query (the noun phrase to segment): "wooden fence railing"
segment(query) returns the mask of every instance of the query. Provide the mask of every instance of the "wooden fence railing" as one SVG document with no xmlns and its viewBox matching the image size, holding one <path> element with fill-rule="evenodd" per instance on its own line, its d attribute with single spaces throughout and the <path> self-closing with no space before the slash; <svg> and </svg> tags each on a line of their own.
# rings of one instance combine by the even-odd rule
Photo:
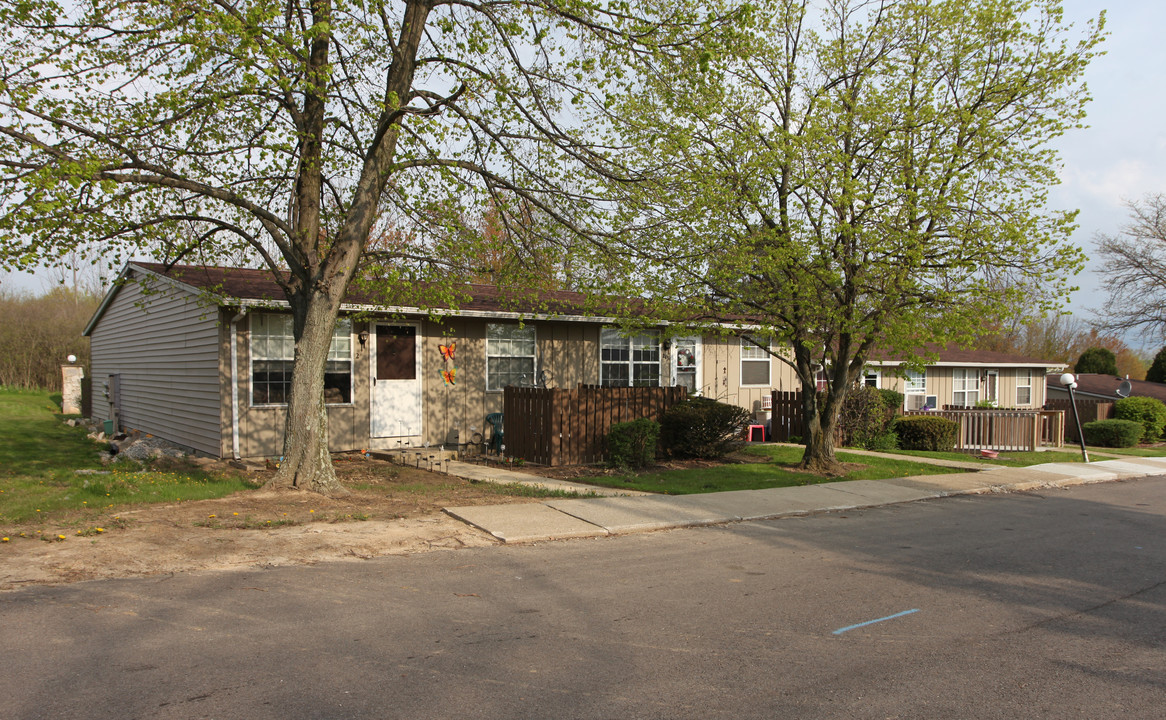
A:
<svg viewBox="0 0 1166 720">
<path fill-rule="evenodd" d="M 1065 415 L 1059 411 L 976 408 L 954 408 L 948 405 L 944 410 L 910 411 L 905 415 L 926 415 L 944 417 L 958 423 L 960 427 L 955 448 L 962 451 L 990 450 L 1003 451 L 1034 451 L 1044 445 L 1059 447 L 1064 443 Z"/>
<path fill-rule="evenodd" d="M 1060 447 L 1064 444 L 1066 433 L 1066 414 L 1058 407 L 1050 411 L 966 408 L 948 407 L 941 411 L 913 411 L 905 414 L 929 414 L 947 417 L 959 423 L 961 427 L 956 449 L 971 451 L 982 449 L 1005 450 L 1034 450 L 1042 446 Z M 772 391 L 771 439 L 785 443 L 792 437 L 801 437 L 804 433 L 801 391 Z M 840 447 L 846 440 L 839 431 L 836 442 Z M 1087 416 L 1083 411 L 1083 421 Z"/>
<path fill-rule="evenodd" d="M 688 397 L 685 387 L 635 387 L 619 388 L 580 385 L 577 389 L 505 388 L 503 401 L 505 454 L 530 462 L 550 466 L 596 463 L 604 460 L 606 436 L 611 424 L 645 418 L 658 420 L 665 410 Z"/>
</svg>

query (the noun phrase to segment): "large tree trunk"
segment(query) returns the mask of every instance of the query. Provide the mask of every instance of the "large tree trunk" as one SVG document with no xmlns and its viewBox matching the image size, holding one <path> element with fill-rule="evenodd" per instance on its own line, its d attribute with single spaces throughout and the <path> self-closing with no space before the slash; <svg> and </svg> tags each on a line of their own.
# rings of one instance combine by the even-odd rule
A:
<svg viewBox="0 0 1166 720">
<path fill-rule="evenodd" d="M 825 475 L 841 475 L 841 465 L 835 456 L 835 429 L 837 425 L 838 414 L 837 407 L 829 400 L 819 409 L 815 384 L 807 387 L 804 383 L 802 392 L 805 441 L 805 449 L 800 467 L 812 472 Z"/>
<path fill-rule="evenodd" d="M 801 467 L 815 473 L 825 475 L 839 475 L 843 470 L 835 455 L 835 433 L 842 404 L 849 389 L 849 384 L 852 380 L 845 365 L 832 368 L 828 375 L 828 387 L 824 393 L 817 392 L 817 372 L 814 358 L 804 346 L 797 346 L 794 351 L 797 374 L 802 385 L 803 423 L 805 446 Z"/>
<path fill-rule="evenodd" d="M 336 477 L 329 453 L 328 420 L 323 391 L 325 369 L 339 308 L 339 299 L 314 291 L 308 291 L 292 301 L 295 320 L 295 361 L 287 410 L 282 462 L 271 484 L 298 488 L 328 495 L 347 493 Z"/>
</svg>

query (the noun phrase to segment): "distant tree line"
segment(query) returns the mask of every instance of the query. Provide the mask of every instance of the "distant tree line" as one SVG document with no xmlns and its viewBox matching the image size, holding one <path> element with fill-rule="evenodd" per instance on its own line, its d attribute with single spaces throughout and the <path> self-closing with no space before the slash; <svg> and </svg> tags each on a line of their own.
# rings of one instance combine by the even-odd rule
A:
<svg viewBox="0 0 1166 720">
<path fill-rule="evenodd" d="M 0 289 L 0 386 L 33 389 L 37 388 L 59 391 L 61 387 L 61 366 L 70 354 L 76 355 L 78 364 L 89 370 L 89 339 L 80 334 L 100 302 L 100 295 L 67 288 L 57 288 L 39 296 L 17 293 Z"/>
</svg>

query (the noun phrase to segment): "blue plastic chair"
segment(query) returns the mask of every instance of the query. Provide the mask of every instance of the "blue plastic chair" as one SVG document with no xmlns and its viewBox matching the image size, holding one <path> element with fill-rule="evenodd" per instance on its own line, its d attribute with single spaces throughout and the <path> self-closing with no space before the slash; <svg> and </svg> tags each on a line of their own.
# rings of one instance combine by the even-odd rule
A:
<svg viewBox="0 0 1166 720">
<path fill-rule="evenodd" d="M 492 448 L 495 454 L 501 455 L 503 443 L 503 413 L 491 413 L 486 416 L 485 421 L 491 425 L 491 436 L 488 441 L 488 448 Z"/>
</svg>

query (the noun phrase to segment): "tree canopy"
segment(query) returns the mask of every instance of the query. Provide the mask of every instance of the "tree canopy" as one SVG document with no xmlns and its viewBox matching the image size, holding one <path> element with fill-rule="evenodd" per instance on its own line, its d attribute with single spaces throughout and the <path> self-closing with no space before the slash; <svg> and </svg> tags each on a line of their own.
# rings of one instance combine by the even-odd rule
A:
<svg viewBox="0 0 1166 720">
<path fill-rule="evenodd" d="M 1166 346 L 1156 353 L 1149 368 L 1145 374 L 1145 380 L 1160 383 L 1166 383 Z"/>
<path fill-rule="evenodd" d="M 79 246 L 98 249 L 115 263 L 146 252 L 165 260 L 266 266 L 283 286 L 294 317 L 295 360 L 280 482 L 322 490 L 338 489 L 329 459 L 322 389 L 326 355 L 344 292 L 358 272 L 371 286 L 388 292 L 419 277 L 473 271 L 478 256 L 473 234 L 452 232 L 461 219 L 490 207 L 520 256 L 523 242 L 534 238 L 545 258 L 562 232 L 586 237 L 611 227 L 593 219 L 597 178 L 622 178 L 621 169 L 593 143 L 575 108 L 605 103 L 605 80 L 638 54 L 672 52 L 656 36 L 665 27 L 672 42 L 701 35 L 718 20 L 684 5 L 644 9 L 637 3 L 564 0 L 191 0 L 180 2 L 97 0 L 81 3 L 29 0 L 0 8 L 0 268 L 57 261 Z M 596 57 L 616 59 L 602 67 Z"/>
<path fill-rule="evenodd" d="M 1117 375 L 1116 356 L 1110 349 L 1099 347 L 1090 347 L 1083 352 L 1075 364 L 1074 369 L 1076 373 L 1083 373 Z"/>
<path fill-rule="evenodd" d="M 1102 18 L 1078 33 L 1063 23 L 1059 2 L 986 0 L 777 1 L 752 7 L 751 24 L 717 44 L 662 57 L 637 57 L 635 81 L 622 102 L 610 109 L 623 149 L 620 159 L 646 170 L 642 182 L 611 184 L 637 234 L 621 251 L 628 285 L 672 301 L 677 320 L 698 326 L 716 321 L 739 322 L 795 370 L 803 392 L 807 443 L 805 465 L 833 467 L 833 429 L 841 404 L 874 351 L 908 354 L 930 341 L 969 340 L 983 318 L 1028 306 L 1053 307 L 1066 293 L 1083 256 L 1068 240 L 1075 213 L 1047 210 L 1047 188 L 1056 182 L 1057 159 L 1049 141 L 1082 123 L 1087 95 L 1081 78 L 1101 39 Z M 817 391 L 816 374 L 824 369 L 828 388 Z"/>
<path fill-rule="evenodd" d="M 1129 203 L 1130 219 L 1118 235 L 1099 234 L 1095 243 L 1102 262 L 1101 270 L 1102 286 L 1108 297 L 1098 312 L 1100 326 L 1118 334 L 1135 333 L 1158 340 L 1166 336 L 1166 195 L 1152 194 L 1139 201 Z"/>
</svg>

